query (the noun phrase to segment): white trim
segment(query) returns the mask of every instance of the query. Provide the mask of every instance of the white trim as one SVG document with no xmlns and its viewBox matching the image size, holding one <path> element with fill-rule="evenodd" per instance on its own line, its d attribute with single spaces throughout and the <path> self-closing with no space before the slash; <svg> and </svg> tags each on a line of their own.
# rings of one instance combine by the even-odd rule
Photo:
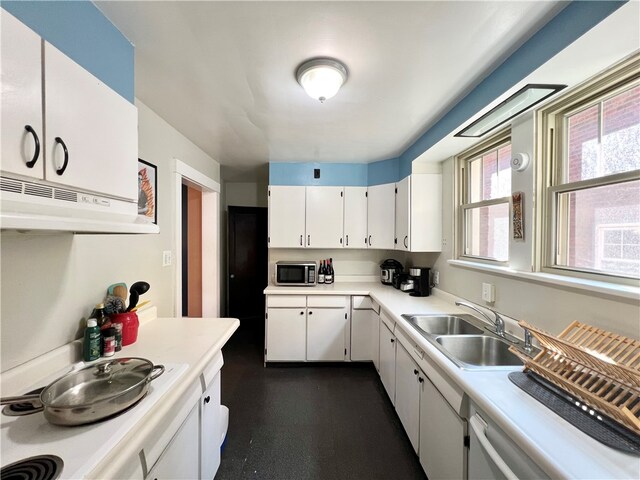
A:
<svg viewBox="0 0 640 480">
<path fill-rule="evenodd" d="M 460 267 L 513 278 L 524 281 L 530 281 L 545 284 L 550 284 L 573 289 L 582 290 L 586 293 L 589 292 L 595 292 L 614 297 L 640 300 L 640 287 L 615 284 L 607 282 L 553 274 L 547 273 L 518 271 L 505 267 L 452 259 L 446 262 L 455 267 Z"/>
<path fill-rule="evenodd" d="M 174 216 L 175 226 L 174 230 L 175 260 L 175 288 L 174 317 L 182 317 L 182 210 L 181 206 L 182 196 L 181 190 L 184 183 L 202 192 L 202 317 L 220 317 L 220 244 L 219 240 L 220 222 L 220 184 L 194 168 L 179 160 L 174 158 Z"/>
</svg>

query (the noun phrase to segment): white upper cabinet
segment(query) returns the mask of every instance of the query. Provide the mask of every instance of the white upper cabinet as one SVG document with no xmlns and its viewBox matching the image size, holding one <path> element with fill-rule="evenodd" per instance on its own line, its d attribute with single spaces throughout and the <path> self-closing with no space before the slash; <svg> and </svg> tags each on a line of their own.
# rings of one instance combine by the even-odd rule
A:
<svg viewBox="0 0 640 480">
<path fill-rule="evenodd" d="M 411 186 L 410 181 L 410 177 L 407 177 L 396 184 L 396 188 L 395 207 L 396 211 L 395 222 L 395 249 L 400 250 L 410 251 L 410 201 Z"/>
<path fill-rule="evenodd" d="M 129 200 L 137 200 L 137 108 L 112 90 L 49 43 L 44 42 L 45 70 L 44 81 L 45 93 L 46 157 L 45 176 L 47 180 L 90 191 L 107 194 Z"/>
<path fill-rule="evenodd" d="M 368 187 L 368 240 L 369 248 L 394 250 L 395 228 L 395 183 L 387 184 Z"/>
<path fill-rule="evenodd" d="M 343 248 L 367 248 L 367 187 L 344 187 L 344 231 Z"/>
<path fill-rule="evenodd" d="M 305 225 L 305 186 L 269 186 L 268 206 L 269 226 L 269 247 L 288 248 L 302 248 L 306 244 Z"/>
<path fill-rule="evenodd" d="M 41 80 L 42 76 L 41 38 L 10 14 L 0 8 L 0 18 L 1 96 L 1 164 L 2 171 L 44 179 L 43 145 L 42 94 Z"/>
<path fill-rule="evenodd" d="M 343 187 L 325 186 L 310 186 L 306 188 L 306 231 L 305 246 L 311 248 L 341 248 L 343 244 L 343 222 L 344 194 Z"/>
<path fill-rule="evenodd" d="M 442 174 L 412 174 L 410 178 L 409 191 L 410 195 L 409 214 L 409 240 L 410 250 L 414 252 L 439 252 L 442 248 Z"/>
</svg>

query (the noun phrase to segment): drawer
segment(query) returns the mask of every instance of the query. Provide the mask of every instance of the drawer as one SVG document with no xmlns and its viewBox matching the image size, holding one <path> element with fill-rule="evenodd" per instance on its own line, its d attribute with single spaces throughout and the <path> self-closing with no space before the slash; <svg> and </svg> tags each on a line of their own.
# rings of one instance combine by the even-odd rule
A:
<svg viewBox="0 0 640 480">
<path fill-rule="evenodd" d="M 352 296 L 352 308 L 355 310 L 369 310 L 373 309 L 373 303 L 370 296 Z"/>
<path fill-rule="evenodd" d="M 395 323 L 395 321 L 390 317 L 388 313 L 381 309 L 380 312 L 380 318 L 387 326 L 391 331 L 392 332 L 394 331 Z"/>
<path fill-rule="evenodd" d="M 267 295 L 267 307 L 281 307 L 302 308 L 306 307 L 306 295 Z"/>
<path fill-rule="evenodd" d="M 307 307 L 313 307 L 336 308 L 344 308 L 348 306 L 348 297 L 344 296 L 326 295 L 308 295 L 307 298 Z"/>
</svg>

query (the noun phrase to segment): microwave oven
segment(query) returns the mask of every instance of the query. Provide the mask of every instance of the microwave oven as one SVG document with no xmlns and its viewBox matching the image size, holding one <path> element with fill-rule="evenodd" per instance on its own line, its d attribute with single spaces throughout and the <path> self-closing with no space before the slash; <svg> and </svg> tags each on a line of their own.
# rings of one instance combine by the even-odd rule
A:
<svg viewBox="0 0 640 480">
<path fill-rule="evenodd" d="M 275 264 L 275 284 L 283 286 L 316 286 L 316 266 L 315 262 L 296 261 L 280 261 Z"/>
</svg>

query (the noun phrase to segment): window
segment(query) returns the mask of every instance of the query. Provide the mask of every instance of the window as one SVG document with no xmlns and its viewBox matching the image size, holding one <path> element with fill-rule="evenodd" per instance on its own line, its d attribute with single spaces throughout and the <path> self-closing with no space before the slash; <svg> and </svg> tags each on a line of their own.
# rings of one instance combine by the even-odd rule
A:
<svg viewBox="0 0 640 480">
<path fill-rule="evenodd" d="M 547 156 L 545 208 L 546 224 L 546 243 L 544 247 L 544 267 L 557 270 L 615 277 L 640 278 L 640 75 L 639 71 L 640 60 L 636 57 L 606 76 L 590 83 L 579 91 L 542 111 L 539 118 L 542 123 Z"/>
<path fill-rule="evenodd" d="M 511 148 L 509 132 L 505 131 L 469 151 L 463 153 L 458 157 L 460 185 L 460 214 L 459 227 L 461 242 L 459 249 L 461 256 L 500 262 L 509 261 L 509 242 L 511 175 L 510 161 L 511 157 Z"/>
</svg>

